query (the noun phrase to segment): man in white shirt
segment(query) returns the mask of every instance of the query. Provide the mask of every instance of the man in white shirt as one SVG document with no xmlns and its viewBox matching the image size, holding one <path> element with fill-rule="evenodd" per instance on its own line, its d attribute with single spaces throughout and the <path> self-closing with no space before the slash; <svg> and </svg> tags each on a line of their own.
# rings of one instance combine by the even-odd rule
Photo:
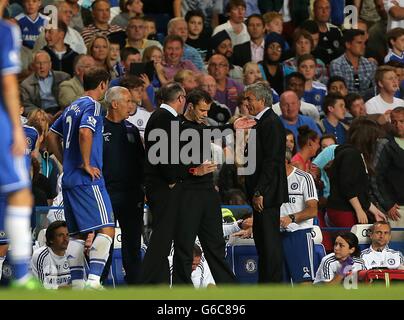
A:
<svg viewBox="0 0 404 320">
<path fill-rule="evenodd" d="M 46 245 L 35 250 L 33 254 L 31 262 L 32 272 L 41 282 L 46 289 L 58 289 L 58 288 L 70 286 L 71 282 L 71 275 L 70 268 L 66 253 L 69 241 L 69 235 L 65 221 L 55 221 L 49 225 L 46 231 Z"/>
<path fill-rule="evenodd" d="M 280 209 L 280 225 L 282 233 L 282 241 L 285 264 L 286 278 L 294 283 L 313 281 L 315 274 L 313 259 L 314 245 L 311 234 L 313 223 L 313 218 L 317 216 L 318 204 L 318 199 L 314 180 L 311 175 L 290 165 L 292 154 L 291 150 L 286 149 L 286 171 L 288 184 L 289 202 L 283 203 Z"/>
<path fill-rule="evenodd" d="M 375 79 L 380 93 L 376 96 L 366 102 L 366 108 L 367 114 L 377 114 L 375 113 L 385 114 L 386 120 L 390 121 L 390 112 L 396 107 L 400 106 L 404 106 L 404 100 L 394 97 L 397 90 L 399 90 L 399 82 L 394 67 L 388 66 L 380 66 L 377 70 L 375 75 Z"/>
<path fill-rule="evenodd" d="M 371 244 L 369 248 L 363 250 L 360 257 L 364 260 L 366 268 L 369 269 L 380 268 L 397 269 L 404 266 L 404 259 L 402 254 L 400 251 L 396 251 L 389 248 L 388 245 L 391 239 L 391 227 L 389 223 L 385 221 L 380 221 L 374 223 L 370 230 L 371 230 L 370 238 L 371 240 Z"/>
<path fill-rule="evenodd" d="M 250 41 L 250 36 L 244 23 L 245 14 L 246 10 L 246 4 L 244 0 L 230 0 L 226 7 L 226 13 L 229 17 L 229 20 L 227 22 L 216 27 L 213 32 L 213 35 L 223 30 L 227 31 L 231 38 L 233 46 L 241 44 L 245 42 Z"/>
</svg>

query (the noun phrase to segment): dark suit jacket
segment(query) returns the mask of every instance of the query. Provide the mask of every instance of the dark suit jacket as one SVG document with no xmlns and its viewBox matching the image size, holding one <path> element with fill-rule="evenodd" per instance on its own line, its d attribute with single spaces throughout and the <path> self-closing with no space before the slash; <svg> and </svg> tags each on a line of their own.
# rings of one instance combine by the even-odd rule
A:
<svg viewBox="0 0 404 320">
<path fill-rule="evenodd" d="M 246 176 L 246 187 L 249 199 L 251 199 L 256 191 L 259 191 L 264 198 L 264 207 L 275 207 L 279 206 L 283 203 L 288 201 L 288 190 L 285 163 L 285 154 L 286 146 L 285 141 L 286 137 L 285 130 L 279 118 L 270 107 L 263 115 L 254 128 L 256 131 L 256 169 L 253 175 Z M 249 154 L 249 162 L 251 157 Z"/>
<path fill-rule="evenodd" d="M 181 179 L 180 168 L 180 164 L 173 164 L 172 157 L 175 151 L 177 154 L 177 158 L 179 163 L 179 151 L 176 151 L 171 144 L 171 137 L 173 134 L 171 127 L 171 123 L 177 122 L 179 128 L 180 123 L 178 118 L 164 108 L 157 108 L 152 114 L 146 125 L 145 132 L 145 150 L 146 154 L 145 173 L 145 181 L 146 185 L 163 186 L 167 187 L 170 184 L 176 183 Z M 168 138 L 168 141 L 164 141 L 158 138 L 157 141 L 152 141 L 149 136 L 152 130 L 157 129 L 163 130 Z M 159 143 L 161 150 L 160 148 L 159 158 L 167 160 L 163 163 L 153 164 L 151 156 L 156 156 L 154 149 L 152 149 L 149 155 L 150 149 L 157 143 Z M 174 140 L 178 143 L 178 150 L 179 148 L 179 137 Z"/>
<path fill-rule="evenodd" d="M 233 64 L 242 67 L 248 62 L 250 62 L 252 58 L 251 55 L 251 41 L 250 41 L 234 46 L 234 47 L 232 59 Z"/>
</svg>

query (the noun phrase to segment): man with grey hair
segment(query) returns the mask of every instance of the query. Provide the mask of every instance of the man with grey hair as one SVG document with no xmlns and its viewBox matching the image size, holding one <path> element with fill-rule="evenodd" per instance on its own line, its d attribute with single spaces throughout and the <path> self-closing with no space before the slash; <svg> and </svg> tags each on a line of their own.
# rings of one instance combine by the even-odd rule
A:
<svg viewBox="0 0 404 320">
<path fill-rule="evenodd" d="M 83 79 L 84 73 L 94 66 L 95 66 L 95 61 L 93 57 L 89 55 L 82 54 L 76 57 L 73 64 L 74 72 L 74 76 L 70 79 L 62 82 L 59 87 L 59 103 L 62 108 L 69 106 L 73 102 L 84 94 Z"/>
<path fill-rule="evenodd" d="M 183 53 L 182 60 L 190 60 L 200 71 L 204 70 L 204 66 L 203 61 L 201 56 L 196 49 L 185 43 L 188 37 L 188 26 L 184 18 L 177 17 L 170 20 L 167 27 L 168 31 L 168 35 L 176 35 L 180 36 L 183 40 L 184 44 L 184 49 Z"/>
<path fill-rule="evenodd" d="M 264 82 L 259 82 L 246 87 L 244 93 L 249 113 L 255 117 L 257 124 L 254 128 L 256 132 L 256 154 L 247 156 L 250 159 L 255 156 L 256 170 L 252 175 L 246 176 L 246 188 L 248 197 L 253 207 L 253 233 L 258 255 L 258 265 L 259 283 L 278 283 L 282 281 L 283 258 L 280 228 L 280 208 L 283 203 L 288 201 L 288 191 L 285 164 L 285 141 L 286 137 L 285 130 L 279 118 L 271 108 L 272 102 L 271 88 Z"/>
<path fill-rule="evenodd" d="M 105 97 L 108 109 L 104 119 L 103 168 L 103 174 L 107 190 L 110 197 L 114 215 L 121 229 L 122 257 L 123 267 L 125 271 L 125 280 L 127 284 L 136 284 L 139 277 L 141 260 L 140 254 L 141 234 L 143 222 L 144 193 L 142 188 L 144 172 L 144 150 L 139 131 L 134 125 L 126 121 L 132 110 L 132 98 L 129 90 L 123 87 L 117 86 L 111 88 L 106 92 Z M 119 161 L 115 160 L 119 155 Z"/>
</svg>

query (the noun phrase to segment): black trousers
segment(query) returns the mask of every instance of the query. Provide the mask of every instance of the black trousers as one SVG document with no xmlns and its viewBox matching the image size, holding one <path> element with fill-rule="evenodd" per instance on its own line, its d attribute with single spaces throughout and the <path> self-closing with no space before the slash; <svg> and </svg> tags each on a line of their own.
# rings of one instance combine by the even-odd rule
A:
<svg viewBox="0 0 404 320">
<path fill-rule="evenodd" d="M 174 237 L 175 226 L 180 203 L 182 186 L 181 183 L 177 183 L 173 189 L 167 187 L 146 186 L 146 195 L 152 215 L 152 232 L 148 246 L 141 268 L 141 273 L 140 282 L 143 284 L 170 284 L 170 271 L 168 259 Z"/>
<path fill-rule="evenodd" d="M 253 231 L 254 239 L 258 255 L 258 272 L 259 276 L 258 281 L 260 283 L 277 283 L 282 282 L 283 270 L 283 256 L 282 241 L 280 229 L 280 207 L 273 207 L 271 208 L 266 208 L 261 212 L 253 211 Z"/>
<path fill-rule="evenodd" d="M 192 284 L 191 278 L 193 255 L 193 250 L 196 236 L 198 236 L 205 256 L 214 279 L 217 284 L 224 283 L 233 283 L 236 281 L 234 275 L 225 259 L 225 243 L 223 233 L 222 218 L 219 193 L 213 187 L 203 188 L 196 188 L 184 185 L 181 200 L 181 208 L 178 219 L 174 244 L 173 271 L 173 284 Z"/>
<path fill-rule="evenodd" d="M 134 284 L 138 283 L 140 273 L 141 257 L 140 253 L 142 229 L 143 225 L 143 217 L 144 197 L 141 193 L 134 191 L 129 191 L 127 192 L 119 192 L 110 193 L 111 202 L 115 218 L 119 223 L 121 230 L 121 247 L 123 267 L 126 273 L 125 280 L 127 284 Z"/>
</svg>

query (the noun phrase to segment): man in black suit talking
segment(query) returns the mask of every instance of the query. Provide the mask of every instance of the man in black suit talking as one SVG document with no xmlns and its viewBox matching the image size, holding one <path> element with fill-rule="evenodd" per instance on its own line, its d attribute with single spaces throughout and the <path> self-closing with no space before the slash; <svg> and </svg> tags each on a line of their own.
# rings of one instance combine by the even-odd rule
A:
<svg viewBox="0 0 404 320">
<path fill-rule="evenodd" d="M 253 233 L 258 255 L 258 270 L 260 283 L 274 283 L 282 281 L 283 258 L 282 253 L 282 242 L 280 230 L 280 208 L 283 202 L 288 202 L 287 178 L 284 164 L 285 160 L 286 137 L 284 128 L 279 118 L 271 108 L 272 103 L 271 88 L 264 82 L 259 82 L 246 87 L 244 93 L 245 97 L 248 102 L 248 108 L 251 115 L 255 116 L 257 124 L 254 128 L 256 132 L 256 158 L 256 169 L 254 173 L 246 177 L 246 189 L 253 208 Z M 250 162 L 253 155 L 247 155 Z"/>
</svg>

